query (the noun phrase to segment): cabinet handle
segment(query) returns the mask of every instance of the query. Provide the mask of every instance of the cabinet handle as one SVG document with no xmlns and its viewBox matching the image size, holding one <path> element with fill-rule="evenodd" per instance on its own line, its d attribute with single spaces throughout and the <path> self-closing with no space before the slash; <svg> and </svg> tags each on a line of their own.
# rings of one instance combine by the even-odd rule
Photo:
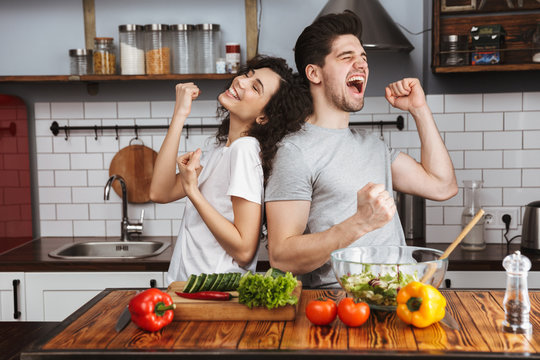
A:
<svg viewBox="0 0 540 360">
<path fill-rule="evenodd" d="M 20 284 L 20 280 L 18 279 L 14 279 L 12 283 L 13 285 L 14 305 L 14 315 L 13 313 L 14 319 L 19 319 L 21 315 L 21 313 L 18 309 L 18 288 Z"/>
<path fill-rule="evenodd" d="M 151 288 L 155 288 L 157 285 L 157 281 L 155 279 L 151 279 L 150 282 L 150 286 Z"/>
<path fill-rule="evenodd" d="M 451 279 L 445 279 L 445 287 L 447 288 L 451 288 Z"/>
</svg>

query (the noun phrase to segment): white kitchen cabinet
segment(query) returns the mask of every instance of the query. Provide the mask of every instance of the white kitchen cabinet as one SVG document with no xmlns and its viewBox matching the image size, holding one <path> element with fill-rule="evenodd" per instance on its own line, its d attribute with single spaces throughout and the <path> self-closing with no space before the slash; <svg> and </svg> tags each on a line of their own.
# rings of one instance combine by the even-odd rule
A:
<svg viewBox="0 0 540 360">
<path fill-rule="evenodd" d="M 7 273 L 0 273 L 0 321 L 21 321 L 26 320 L 25 287 L 25 280 L 23 272 L 11 272 Z"/>
<path fill-rule="evenodd" d="M 71 314 L 99 293 L 106 288 L 149 288 L 153 279 L 156 287 L 163 287 L 163 272 L 49 272 L 45 273 L 25 273 L 26 291 L 26 321 L 61 321 Z"/>
<path fill-rule="evenodd" d="M 468 289 L 466 288 L 487 289 L 506 289 L 506 271 L 447 271 L 445 280 L 446 279 L 450 280 L 450 288 L 461 288 Z M 533 272 L 529 272 L 528 277 L 528 289 L 540 289 L 540 272 L 535 271 Z M 440 288 L 446 287 L 444 281 Z"/>
</svg>

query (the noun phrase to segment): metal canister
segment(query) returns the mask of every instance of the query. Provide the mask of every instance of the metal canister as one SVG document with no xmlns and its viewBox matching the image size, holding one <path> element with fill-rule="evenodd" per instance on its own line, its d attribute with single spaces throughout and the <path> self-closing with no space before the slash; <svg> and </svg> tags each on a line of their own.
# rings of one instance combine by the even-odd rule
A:
<svg viewBox="0 0 540 360">
<path fill-rule="evenodd" d="M 421 197 L 413 195 L 397 192 L 396 206 L 398 213 L 404 231 L 405 239 L 421 239 L 425 238 L 425 230 L 426 226 L 425 215 L 425 199 Z"/>
<path fill-rule="evenodd" d="M 91 49 L 69 49 L 70 63 L 70 75 L 84 75 L 93 74 L 93 69 L 92 63 L 93 61 L 92 56 L 93 52 Z"/>
<path fill-rule="evenodd" d="M 468 35 L 455 35 L 446 35 L 442 36 L 441 49 L 441 65 L 446 66 L 461 66 L 469 64 L 469 58 L 467 50 L 468 39 Z"/>
</svg>

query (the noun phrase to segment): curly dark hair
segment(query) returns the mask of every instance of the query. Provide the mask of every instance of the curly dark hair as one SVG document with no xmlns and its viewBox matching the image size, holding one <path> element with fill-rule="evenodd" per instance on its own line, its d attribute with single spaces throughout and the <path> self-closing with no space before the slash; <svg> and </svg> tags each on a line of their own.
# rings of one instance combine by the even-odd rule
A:
<svg viewBox="0 0 540 360">
<path fill-rule="evenodd" d="M 284 59 L 270 56 L 257 55 L 239 69 L 238 76 L 244 75 L 255 69 L 269 68 L 281 77 L 279 88 L 264 107 L 263 112 L 268 121 L 263 124 L 253 123 L 249 130 L 243 135 L 252 136 L 258 140 L 261 148 L 260 154 L 264 176 L 265 185 L 271 173 L 273 160 L 277 151 L 279 142 L 288 134 L 300 130 L 307 116 L 311 113 L 312 103 L 308 88 L 303 86 L 298 74 L 294 74 Z M 218 108 L 218 115 L 223 119 L 216 135 L 217 142 L 221 144 L 227 141 L 230 119 L 230 114 L 221 104 Z M 232 83 L 231 79 L 224 89 L 228 89 Z"/>
<path fill-rule="evenodd" d="M 331 51 L 332 44 L 337 36 L 351 34 L 361 40 L 362 30 L 362 24 L 360 18 L 354 13 L 346 9 L 343 13 L 335 14 L 327 14 L 316 19 L 312 24 L 305 28 L 298 38 L 294 48 L 295 56 L 295 62 L 299 73 L 306 84 L 308 81 L 305 72 L 306 65 L 313 64 L 322 67 L 325 62 L 325 58 Z"/>
</svg>

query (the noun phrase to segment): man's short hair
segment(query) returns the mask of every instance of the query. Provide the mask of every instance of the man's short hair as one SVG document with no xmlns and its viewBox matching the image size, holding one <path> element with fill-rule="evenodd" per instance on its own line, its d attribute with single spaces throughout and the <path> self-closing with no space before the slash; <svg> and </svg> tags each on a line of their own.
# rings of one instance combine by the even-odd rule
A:
<svg viewBox="0 0 540 360">
<path fill-rule="evenodd" d="M 297 40 L 294 48 L 296 65 L 299 73 L 306 83 L 308 81 L 305 72 L 306 65 L 312 64 L 320 66 L 324 66 L 325 57 L 330 53 L 332 44 L 337 36 L 351 34 L 355 36 L 360 40 L 362 33 L 362 24 L 360 18 L 354 13 L 346 9 L 343 13 L 335 14 L 327 14 L 316 19 L 312 24 L 305 28 Z"/>
</svg>

